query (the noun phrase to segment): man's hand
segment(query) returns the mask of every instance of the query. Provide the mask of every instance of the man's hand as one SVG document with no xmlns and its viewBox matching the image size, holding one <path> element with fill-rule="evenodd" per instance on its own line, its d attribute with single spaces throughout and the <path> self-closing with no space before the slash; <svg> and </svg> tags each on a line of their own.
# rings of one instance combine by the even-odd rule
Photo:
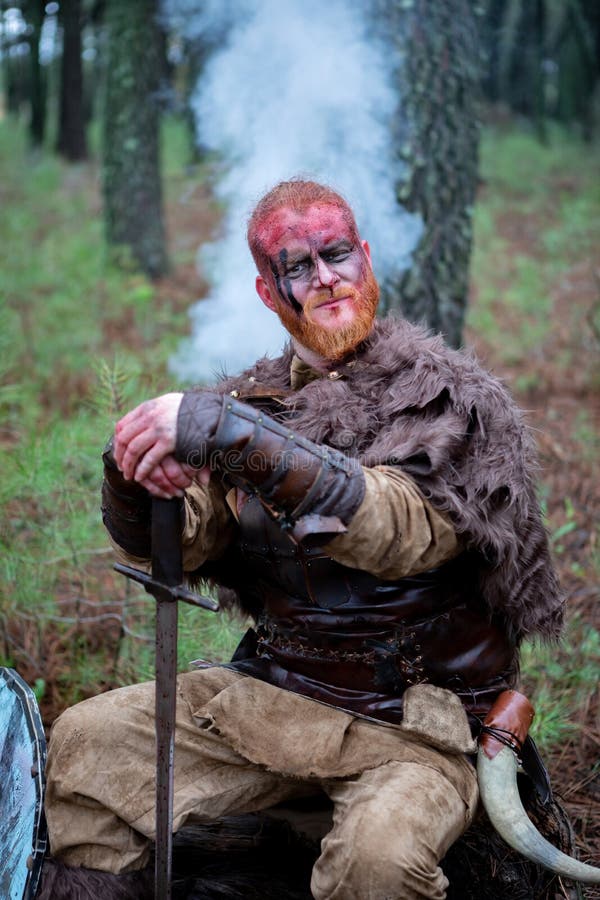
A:
<svg viewBox="0 0 600 900">
<path fill-rule="evenodd" d="M 195 480 L 207 485 L 211 474 L 209 466 L 195 467 L 179 461 L 173 456 L 176 445 L 178 418 L 183 393 L 169 393 L 143 403 L 124 416 L 116 425 L 113 451 L 114 459 L 125 479 L 136 481 L 155 496 L 165 498 L 183 495 L 183 490 Z M 219 396 L 206 392 L 202 395 L 206 399 L 204 412 L 207 416 L 205 442 L 210 437 L 217 424 L 222 402 Z"/>
<path fill-rule="evenodd" d="M 145 402 L 138 406 L 118 421 L 115 428 L 114 457 L 125 478 L 129 480 L 134 479 L 140 483 L 168 456 L 172 454 L 175 448 L 177 417 L 183 393 L 170 393 Z"/>
<path fill-rule="evenodd" d="M 154 496 L 166 499 L 183 496 L 185 488 L 189 487 L 195 479 L 206 483 L 205 470 L 195 470 L 185 464 L 179 462 L 171 456 L 167 456 L 140 483 L 148 492 Z M 210 470 L 207 475 L 210 476 Z"/>
<path fill-rule="evenodd" d="M 113 452 L 116 463 L 126 479 L 138 482 L 153 495 L 166 498 L 182 495 L 184 489 L 192 483 L 194 473 L 190 467 L 175 460 L 172 454 L 175 448 L 177 417 L 182 397 L 182 393 L 169 393 L 139 405 L 120 420 L 116 425 Z"/>
</svg>

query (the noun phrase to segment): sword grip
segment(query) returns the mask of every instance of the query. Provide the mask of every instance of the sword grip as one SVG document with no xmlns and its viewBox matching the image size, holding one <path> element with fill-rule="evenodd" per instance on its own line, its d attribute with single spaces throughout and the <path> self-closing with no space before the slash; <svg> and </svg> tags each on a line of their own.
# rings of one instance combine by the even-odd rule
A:
<svg viewBox="0 0 600 900">
<path fill-rule="evenodd" d="M 183 520 L 183 502 L 181 498 L 164 499 L 152 497 L 152 528 L 151 532 L 152 546 L 152 575 L 153 579 L 169 586 L 175 586 L 181 583 L 183 579 L 182 551 L 181 540 Z"/>
</svg>

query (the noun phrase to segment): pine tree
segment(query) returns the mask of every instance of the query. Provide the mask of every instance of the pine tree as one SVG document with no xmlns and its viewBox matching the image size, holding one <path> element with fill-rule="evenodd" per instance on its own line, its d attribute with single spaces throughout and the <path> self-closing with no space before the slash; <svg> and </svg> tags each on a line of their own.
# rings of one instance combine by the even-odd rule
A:
<svg viewBox="0 0 600 900">
<path fill-rule="evenodd" d="M 421 216 L 425 229 L 409 267 L 397 280 L 384 286 L 384 306 L 399 308 L 411 321 L 425 321 L 428 326 L 443 333 L 451 345 L 460 345 L 467 300 L 468 272 L 472 238 L 471 218 L 477 181 L 478 161 L 478 102 L 481 73 L 481 48 L 473 3 L 466 0 L 374 0 L 378 19 L 397 64 L 395 75 L 400 100 L 393 128 L 398 164 L 397 199 L 404 208 Z"/>
<path fill-rule="evenodd" d="M 156 0 L 130 0 L 126 3 L 116 0 L 107 0 L 106 21 L 108 32 L 107 80 L 104 118 L 103 185 L 106 232 L 109 244 L 128 249 L 134 259 L 149 276 L 159 278 L 168 268 L 163 218 L 161 181 L 159 158 L 159 90 L 161 73 L 164 69 L 162 56 L 164 44 L 160 39 Z"/>
<path fill-rule="evenodd" d="M 81 0 L 62 0 L 58 11 L 63 32 L 59 110 L 59 122 L 57 142 L 57 151 L 70 161 L 84 160 L 87 156 L 87 150 L 83 101 L 83 79 L 81 25 Z"/>
</svg>

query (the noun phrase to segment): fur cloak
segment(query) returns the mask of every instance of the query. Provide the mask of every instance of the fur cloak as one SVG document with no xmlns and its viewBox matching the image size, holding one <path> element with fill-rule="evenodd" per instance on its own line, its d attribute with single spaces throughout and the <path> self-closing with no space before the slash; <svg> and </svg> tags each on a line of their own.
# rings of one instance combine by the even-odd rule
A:
<svg viewBox="0 0 600 900">
<path fill-rule="evenodd" d="M 316 378 L 297 391 L 290 390 L 290 366 L 294 350 L 288 345 L 277 359 L 263 358 L 239 377 L 225 378 L 215 387 L 220 393 L 235 390 L 240 398 L 274 413 L 266 398 L 271 393 L 280 397 L 277 417 L 293 423 L 294 431 L 319 444 L 324 444 L 357 458 L 365 466 L 393 463 L 411 475 L 432 505 L 449 516 L 477 567 L 482 594 L 490 611 L 502 612 L 516 641 L 529 636 L 557 638 L 562 624 L 564 604 L 550 556 L 534 485 L 537 463 L 533 439 L 509 393 L 498 380 L 482 369 L 471 355 L 448 348 L 441 338 L 403 320 L 391 317 L 377 320 L 370 336 L 350 359 L 339 365 L 332 377 Z"/>
</svg>

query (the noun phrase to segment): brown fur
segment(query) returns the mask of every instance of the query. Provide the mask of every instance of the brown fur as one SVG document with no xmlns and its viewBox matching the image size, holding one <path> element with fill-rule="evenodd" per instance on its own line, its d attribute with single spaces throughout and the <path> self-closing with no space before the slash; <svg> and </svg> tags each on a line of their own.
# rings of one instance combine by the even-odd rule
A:
<svg viewBox="0 0 600 900">
<path fill-rule="evenodd" d="M 57 860 L 49 858 L 44 861 L 40 885 L 35 900 L 154 900 L 153 873 L 147 869 L 122 875 L 116 875 L 101 871 L 77 867 L 68 867 Z"/>
<path fill-rule="evenodd" d="M 563 601 L 552 564 L 534 485 L 537 463 L 534 442 L 521 414 L 501 382 L 482 369 L 470 354 L 449 349 L 441 338 L 398 318 L 378 320 L 370 337 L 359 350 L 351 367 L 339 366 L 345 377 L 336 381 L 323 377 L 292 393 L 286 400 L 285 415 L 293 418 L 294 430 L 311 440 L 339 449 L 367 466 L 395 463 L 412 476 L 434 507 L 447 513 L 477 560 L 483 594 L 490 610 L 503 611 L 517 640 L 525 636 L 558 637 L 563 617 Z M 239 377 L 224 379 L 216 388 L 223 392 L 238 388 L 243 400 L 250 378 L 272 388 L 289 390 L 292 349 L 288 346 L 279 359 L 262 359 Z"/>
</svg>

